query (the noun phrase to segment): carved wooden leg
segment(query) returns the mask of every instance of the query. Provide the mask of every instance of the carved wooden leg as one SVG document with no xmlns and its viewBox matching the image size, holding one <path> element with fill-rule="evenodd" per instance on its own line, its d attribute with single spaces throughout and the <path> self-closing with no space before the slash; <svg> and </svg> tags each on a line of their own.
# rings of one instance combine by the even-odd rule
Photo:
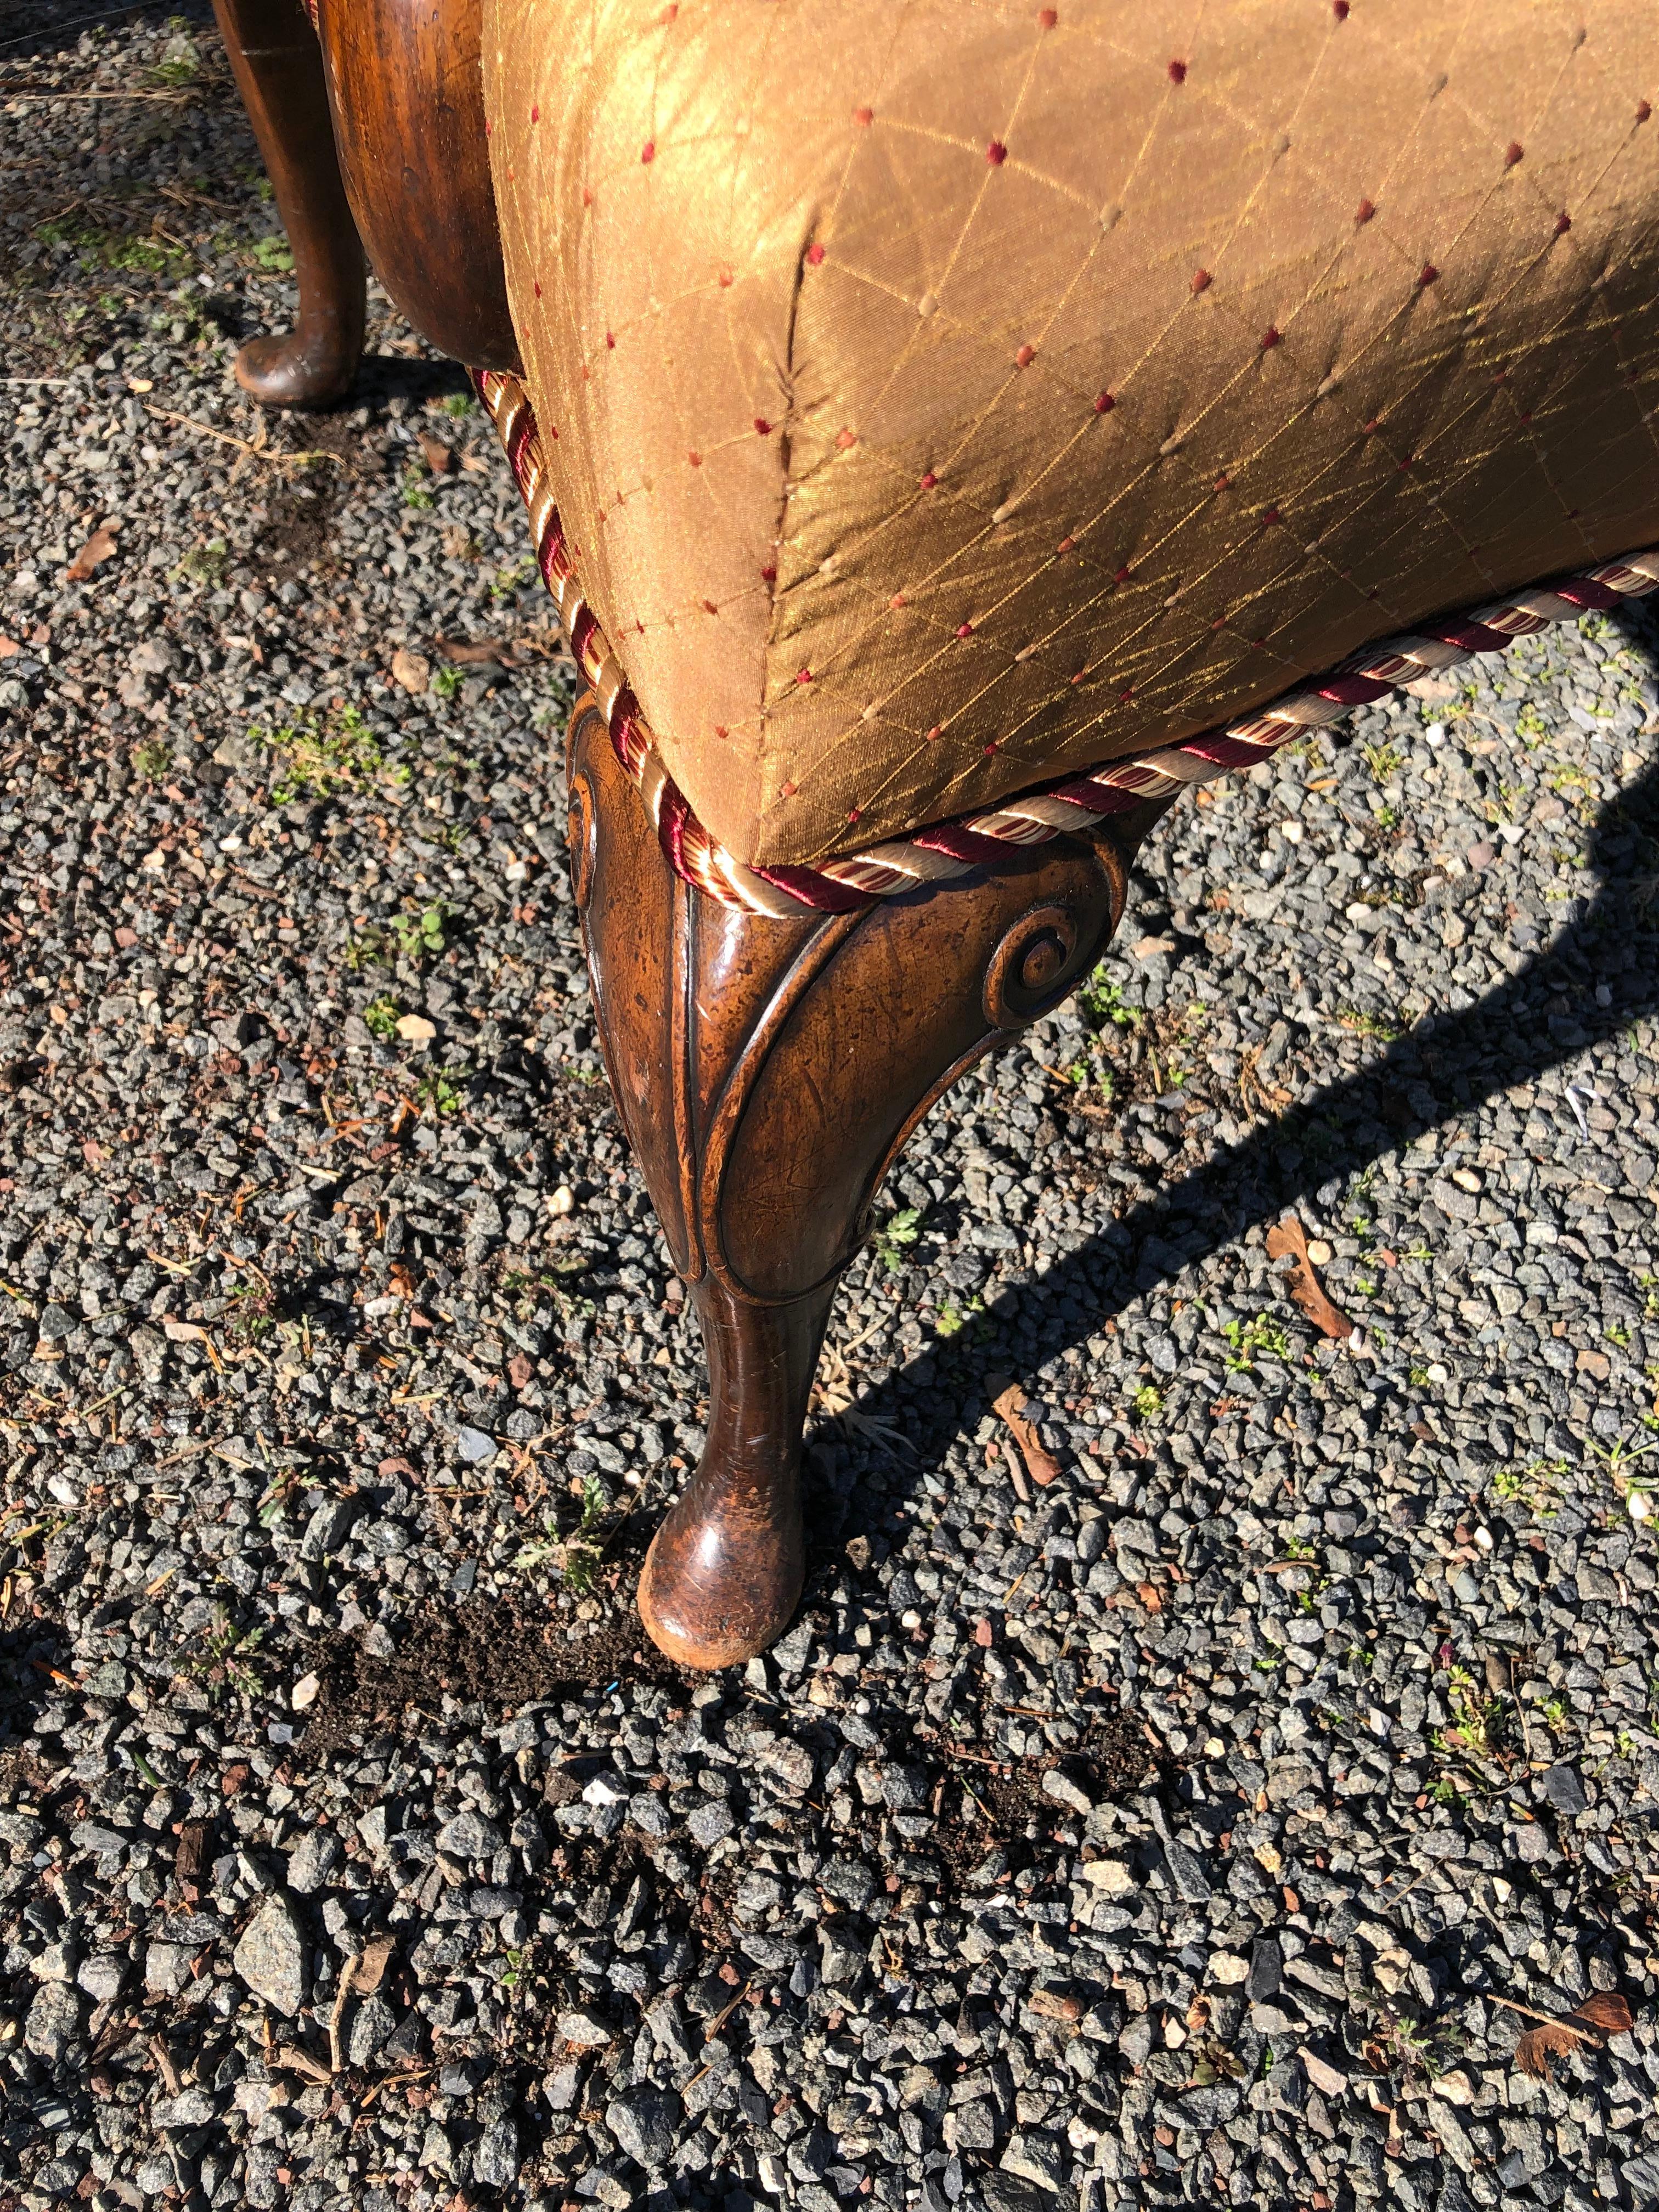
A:
<svg viewBox="0 0 1659 2212">
<path fill-rule="evenodd" d="M 300 297 L 298 325 L 291 332 L 252 339 L 242 348 L 234 364 L 238 381 L 267 407 L 315 407 L 341 397 L 352 381 L 362 349 L 367 303 L 364 259 L 341 179 L 330 118 L 320 48 L 300 0 L 214 0 L 215 11 L 240 94 L 253 127 L 292 252 Z"/>
<path fill-rule="evenodd" d="M 1127 864 L 1164 803 L 1153 801 L 1073 838 L 1021 850 L 970 879 L 882 901 L 855 915 L 767 920 L 724 908 L 678 879 L 665 858 L 638 791 L 618 765 L 596 708 L 584 699 L 572 721 L 570 835 L 596 1012 L 617 1102 L 678 1269 L 690 1285 L 709 1357 L 711 1416 L 702 1460 L 653 1540 L 640 1583 L 639 1609 L 652 1637 L 673 1658 L 700 1668 L 726 1667 L 762 1650 L 787 1624 L 804 1579 L 799 1473 L 808 1398 L 838 1277 L 858 1248 L 881 1178 L 911 1130 L 942 1091 L 986 1051 L 1064 998 L 1091 969 L 1122 913 Z"/>
</svg>

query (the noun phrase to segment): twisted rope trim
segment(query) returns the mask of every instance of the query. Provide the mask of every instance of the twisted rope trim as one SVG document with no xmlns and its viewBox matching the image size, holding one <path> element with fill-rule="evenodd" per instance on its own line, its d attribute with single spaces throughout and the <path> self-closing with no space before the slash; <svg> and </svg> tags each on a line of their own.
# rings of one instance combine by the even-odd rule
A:
<svg viewBox="0 0 1659 2212">
<path fill-rule="evenodd" d="M 1649 594 L 1659 586 L 1659 549 L 1634 554 L 1368 647 L 1321 678 L 1218 732 L 1096 769 L 1021 797 L 814 866 L 745 866 L 711 838 L 665 769 L 618 659 L 581 595 L 548 479 L 539 432 L 523 384 L 508 373 L 472 371 L 472 381 L 499 435 L 528 512 L 538 568 L 556 604 L 573 654 L 595 694 L 619 762 L 640 787 L 667 858 L 680 876 L 725 905 L 781 919 L 799 919 L 802 908 L 848 913 L 924 884 L 951 880 L 1001 858 L 1004 846 L 1036 846 L 1062 834 L 1085 834 L 1094 822 L 1235 770 L 1250 768 L 1308 730 L 1331 727 L 1353 710 L 1392 696 L 1410 683 L 1559 623 Z"/>
</svg>

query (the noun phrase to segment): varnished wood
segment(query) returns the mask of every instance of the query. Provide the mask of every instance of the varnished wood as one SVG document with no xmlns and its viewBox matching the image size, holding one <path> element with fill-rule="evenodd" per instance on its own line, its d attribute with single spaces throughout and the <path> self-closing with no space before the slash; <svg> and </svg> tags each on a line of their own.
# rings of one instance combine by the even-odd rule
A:
<svg viewBox="0 0 1659 2212">
<path fill-rule="evenodd" d="M 299 319 L 293 331 L 252 339 L 240 349 L 234 366 L 238 380 L 254 398 L 267 406 L 307 408 L 326 405 L 349 389 L 361 356 L 365 326 L 366 275 L 362 252 L 341 182 L 318 42 L 299 0 L 214 0 L 215 11 L 237 84 L 252 125 L 291 249 L 300 299 Z"/>
<path fill-rule="evenodd" d="M 805 1563 L 799 1488 L 802 1431 L 836 1281 L 867 1231 L 872 1201 L 905 1139 L 942 1091 L 986 1052 L 1060 1001 L 1093 969 L 1122 913 L 1129 861 L 1164 805 L 1153 801 L 1078 837 L 1019 849 L 970 879 L 878 902 L 859 915 L 774 921 L 733 911 L 704 897 L 673 875 L 637 791 L 616 760 L 596 707 L 579 702 L 570 735 L 571 839 L 596 1014 L 616 1098 L 678 1268 L 690 1284 L 709 1358 L 711 1417 L 702 1462 L 655 1537 L 640 1582 L 640 1613 L 653 1638 L 677 1661 L 711 1669 L 747 1659 L 782 1632 L 799 1599 Z"/>
<path fill-rule="evenodd" d="M 371 264 L 387 293 L 414 328 L 441 351 L 476 368 L 516 369 L 520 362 L 508 309 L 500 236 L 489 167 L 481 66 L 481 0 L 321 0 L 319 29 L 344 187 Z"/>
</svg>

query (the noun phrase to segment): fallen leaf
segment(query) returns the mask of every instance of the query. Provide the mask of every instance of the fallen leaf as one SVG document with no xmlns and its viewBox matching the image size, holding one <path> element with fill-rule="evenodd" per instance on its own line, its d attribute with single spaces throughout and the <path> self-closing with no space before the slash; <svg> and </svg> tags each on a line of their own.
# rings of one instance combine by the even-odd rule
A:
<svg viewBox="0 0 1659 2212">
<path fill-rule="evenodd" d="M 427 1018 L 413 1013 L 406 1013 L 399 1018 L 396 1024 L 398 1034 L 406 1041 L 413 1042 L 430 1042 L 437 1035 L 435 1025 Z"/>
<path fill-rule="evenodd" d="M 420 433 L 418 438 L 420 448 L 430 471 L 434 475 L 443 475 L 454 467 L 456 456 L 453 450 L 441 441 L 427 433 Z"/>
<path fill-rule="evenodd" d="M 447 661 L 459 665 L 489 663 L 503 666 L 517 665 L 520 657 L 514 645 L 508 641 L 437 638 L 433 641 L 433 650 Z"/>
<path fill-rule="evenodd" d="M 1032 1992 L 1028 2001 L 1028 2008 L 1034 2015 L 1073 2023 L 1082 2018 L 1085 2008 L 1082 2000 L 1075 1994 L 1048 1989 L 1037 1989 Z"/>
<path fill-rule="evenodd" d="M 1148 1612 L 1155 1613 L 1161 1613 L 1163 1607 L 1161 1596 L 1154 1586 L 1149 1583 L 1140 1583 L 1136 1585 L 1136 1594 L 1142 1604 Z"/>
<path fill-rule="evenodd" d="M 1598 2050 L 1606 2038 L 1630 2032 L 1634 2023 L 1627 2002 L 1616 1993 L 1596 1992 L 1571 2011 L 1523 2033 L 1516 2045 L 1515 2058 L 1522 2071 L 1537 2080 L 1550 2078 L 1550 2059 L 1584 2046 Z"/>
<path fill-rule="evenodd" d="M 1270 1257 L 1277 1259 L 1290 1254 L 1296 1263 L 1285 1279 L 1291 1300 L 1326 1336 L 1340 1340 L 1353 1335 L 1353 1323 L 1327 1296 L 1316 1274 L 1309 1255 L 1307 1238 L 1298 1218 L 1291 1213 L 1267 1232 L 1266 1248 Z"/>
<path fill-rule="evenodd" d="M 424 693 L 429 683 L 430 665 L 426 657 L 400 647 L 394 652 L 390 671 L 394 682 L 414 696 Z"/>
<path fill-rule="evenodd" d="M 167 1316 L 162 1321 L 163 1332 L 168 1341 L 183 1342 L 206 1340 L 207 1331 L 200 1325 Z"/>
<path fill-rule="evenodd" d="M 175 1858 L 175 1872 L 181 1883 L 199 1881 L 205 1858 L 205 1849 L 209 1831 L 205 1822 L 186 1822 L 180 1828 Z"/>
<path fill-rule="evenodd" d="M 358 1993 L 371 1996 L 379 1989 L 396 1950 L 396 1941 L 392 1936 L 384 1934 L 370 1939 L 357 1957 L 354 1984 Z"/>
<path fill-rule="evenodd" d="M 1004 1376 L 988 1377 L 988 1387 L 993 1395 L 993 1408 L 1012 1433 L 1019 1449 L 1031 1481 L 1042 1487 L 1051 1483 L 1060 1472 L 1059 1462 L 1045 1449 L 1036 1425 L 1024 1413 L 1027 1400 L 1018 1384 Z"/>
<path fill-rule="evenodd" d="M 85 542 L 65 570 L 65 580 L 71 582 L 87 581 L 97 567 L 114 556 L 118 550 L 116 536 L 109 526 L 100 526 Z"/>
</svg>

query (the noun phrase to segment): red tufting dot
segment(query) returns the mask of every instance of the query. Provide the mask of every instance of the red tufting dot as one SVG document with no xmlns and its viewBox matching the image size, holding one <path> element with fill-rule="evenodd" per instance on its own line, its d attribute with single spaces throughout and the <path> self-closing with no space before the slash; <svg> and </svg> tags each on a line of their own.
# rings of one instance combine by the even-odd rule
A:
<svg viewBox="0 0 1659 2212">
<path fill-rule="evenodd" d="M 768 566 L 763 568 L 760 572 L 763 580 L 769 583 L 776 581 L 777 573 L 776 566 Z"/>
<path fill-rule="evenodd" d="M 873 110 L 868 106 L 860 106 L 854 111 L 854 120 L 860 127 L 867 127 L 873 122 Z"/>
<path fill-rule="evenodd" d="M 1079 684 L 1084 681 L 1087 672 L 1086 669 L 1075 672 L 1069 680 L 1072 685 L 1075 686 Z"/>
<path fill-rule="evenodd" d="M 798 785 L 792 780 L 786 780 L 781 787 L 781 794 L 787 798 L 797 795 Z"/>
<path fill-rule="evenodd" d="M 1211 625 L 1212 630 L 1218 630 L 1225 627 L 1225 617 L 1218 617 L 1212 619 Z"/>
<path fill-rule="evenodd" d="M 942 734 L 942 725 L 933 725 L 926 733 L 925 741 L 929 742 L 936 741 Z"/>
<path fill-rule="evenodd" d="M 823 244 L 816 242 L 807 249 L 805 258 L 808 264 L 815 267 L 820 265 L 824 258 L 825 249 Z"/>
<path fill-rule="evenodd" d="M 615 334 L 607 330 L 605 340 L 607 349 L 615 349 L 616 343 Z"/>
<path fill-rule="evenodd" d="M 1224 491 L 1229 488 L 1231 480 L 1227 474 L 1224 472 L 1216 477 L 1213 489 L 1218 492 Z"/>
<path fill-rule="evenodd" d="M 1357 224 L 1363 225 L 1369 222 L 1373 217 L 1376 212 L 1375 204 L 1370 198 L 1362 198 L 1359 203 L 1354 218 Z"/>
<path fill-rule="evenodd" d="M 718 614 L 719 611 L 717 604 L 711 599 L 706 599 L 702 602 L 704 611 L 712 616 Z M 725 732 L 721 731 L 718 733 L 724 735 Z"/>
<path fill-rule="evenodd" d="M 1426 289 L 1438 281 L 1440 272 L 1433 264 L 1425 263 L 1421 270 L 1416 281 L 1419 289 Z"/>
<path fill-rule="evenodd" d="M 664 7 L 659 18 L 659 23 L 665 26 L 673 22 L 677 17 L 678 10 L 678 0 L 669 0 L 669 3 Z"/>
<path fill-rule="evenodd" d="M 530 119 L 532 125 L 538 124 L 539 120 L 539 107 L 538 103 L 532 103 L 530 113 Z"/>
<path fill-rule="evenodd" d="M 694 449 L 688 453 L 689 464 L 694 467 L 701 467 L 702 460 L 702 457 L 700 452 Z"/>
<path fill-rule="evenodd" d="M 1195 295 L 1201 293 L 1209 288 L 1212 281 L 1211 274 L 1206 269 L 1200 268 L 1194 271 L 1191 280 L 1191 290 Z"/>
<path fill-rule="evenodd" d="M 1167 72 L 1171 82 L 1176 85 L 1183 85 L 1188 73 L 1188 65 L 1184 60 L 1171 59 L 1167 65 Z"/>
<path fill-rule="evenodd" d="M 1350 0 L 1333 0 L 1333 13 L 1338 21 L 1346 21 L 1350 12 Z"/>
<path fill-rule="evenodd" d="M 1558 216 L 1555 225 L 1555 234 L 1559 236 L 1564 234 L 1571 228 L 1571 218 L 1564 211 Z"/>
<path fill-rule="evenodd" d="M 861 811 L 860 808 L 854 807 L 848 810 L 847 818 L 849 823 L 855 823 L 860 818 Z"/>
<path fill-rule="evenodd" d="M 1271 506 L 1263 512 L 1261 520 L 1265 526 L 1277 526 L 1281 520 L 1280 512 L 1276 506 Z"/>
<path fill-rule="evenodd" d="M 930 471 L 924 473 L 919 481 L 921 488 L 926 490 L 934 489 L 939 480 L 934 473 Z"/>
<path fill-rule="evenodd" d="M 1125 688 L 1118 696 L 1120 703 L 1128 704 L 1133 701 L 1134 696 L 1133 686 Z"/>
<path fill-rule="evenodd" d="M 543 296 L 543 289 L 539 280 L 534 280 L 533 283 L 534 295 L 538 299 Z"/>
<path fill-rule="evenodd" d="M 837 447 L 843 450 L 850 448 L 857 442 L 856 434 L 849 428 L 844 428 L 836 434 L 835 443 Z"/>
<path fill-rule="evenodd" d="M 1131 567 L 1127 564 L 1119 568 L 1115 574 L 1115 581 L 1121 583 L 1126 582 L 1130 579 L 1132 573 Z"/>
<path fill-rule="evenodd" d="M 1094 403 L 1094 412 L 1098 416 L 1112 411 L 1115 405 L 1115 397 L 1109 391 L 1103 391 L 1097 395 Z"/>
<path fill-rule="evenodd" d="M 1508 381 L 1508 370 L 1500 368 L 1494 375 L 1493 380 L 1495 384 L 1501 385 Z"/>
<path fill-rule="evenodd" d="M 990 757 L 995 755 L 999 750 L 999 745 L 997 741 L 993 740 L 987 743 L 982 749 L 986 757 Z"/>
<path fill-rule="evenodd" d="M 642 165 L 648 165 L 654 160 L 655 150 L 654 141 L 647 141 L 643 145 L 641 154 L 641 161 Z"/>
<path fill-rule="evenodd" d="M 485 135 L 487 138 L 493 136 L 493 122 L 486 118 L 485 125 Z"/>
<path fill-rule="evenodd" d="M 989 142 L 986 149 L 986 158 L 988 164 L 994 167 L 1000 167 L 1006 159 L 1007 149 L 1001 141 L 994 140 Z"/>
<path fill-rule="evenodd" d="M 1057 10 L 1050 7 L 1045 7 L 1039 11 L 1037 20 L 1040 28 L 1046 30 L 1052 29 L 1056 26 L 1058 20 Z"/>
<path fill-rule="evenodd" d="M 753 420 L 753 427 L 757 434 L 763 437 L 770 434 L 772 426 L 765 418 L 757 416 Z"/>
<path fill-rule="evenodd" d="M 1650 119 L 1652 112 L 1651 104 L 1645 99 L 1639 100 L 1636 110 L 1636 119 L 1638 124 L 1644 124 Z"/>
<path fill-rule="evenodd" d="M 726 739 L 730 734 L 727 726 L 714 725 L 716 736 L 722 739 Z"/>
<path fill-rule="evenodd" d="M 973 635 L 973 627 L 971 623 L 964 622 L 958 626 L 956 634 L 959 640 L 966 640 Z"/>
<path fill-rule="evenodd" d="M 1529 424 L 1533 418 L 1531 410 L 1519 412 L 1517 419 L 1522 424 Z"/>
<path fill-rule="evenodd" d="M 1076 542 L 1074 537 L 1068 534 L 1059 542 L 1056 550 L 1057 554 L 1062 555 L 1074 549 Z"/>
<path fill-rule="evenodd" d="M 804 685 L 810 684 L 812 680 L 812 673 L 809 667 L 802 667 L 797 673 L 795 679 L 798 684 Z"/>
<path fill-rule="evenodd" d="M 1364 434 L 1367 435 L 1374 434 L 1378 432 L 1381 427 L 1380 418 L 1371 418 L 1362 426 Z"/>
<path fill-rule="evenodd" d="M 592 189 L 584 185 L 582 198 L 582 204 L 585 208 L 591 207 L 592 200 Z"/>
<path fill-rule="evenodd" d="M 721 288 L 729 288 L 734 281 L 734 273 L 730 264 L 723 263 L 717 267 L 717 280 Z"/>
<path fill-rule="evenodd" d="M 1401 459 L 1397 465 L 1399 472 L 1406 472 L 1410 471 L 1413 465 L 1414 456 L 1408 454 Z"/>
<path fill-rule="evenodd" d="M 1512 167 L 1519 163 L 1523 158 L 1523 149 L 1519 142 L 1511 141 L 1506 149 L 1504 159 L 1506 167 Z"/>
<path fill-rule="evenodd" d="M 902 610 L 908 605 L 905 595 L 901 592 L 892 595 L 890 600 L 890 607 L 895 611 Z"/>
<path fill-rule="evenodd" d="M 1276 326 L 1270 325 L 1262 336 L 1261 343 L 1263 350 L 1271 349 L 1278 346 L 1281 339 L 1281 334 Z"/>
<path fill-rule="evenodd" d="M 1036 356 L 1036 349 L 1028 343 L 1021 345 L 1015 356 L 1016 366 L 1023 369 L 1029 366 Z"/>
</svg>

